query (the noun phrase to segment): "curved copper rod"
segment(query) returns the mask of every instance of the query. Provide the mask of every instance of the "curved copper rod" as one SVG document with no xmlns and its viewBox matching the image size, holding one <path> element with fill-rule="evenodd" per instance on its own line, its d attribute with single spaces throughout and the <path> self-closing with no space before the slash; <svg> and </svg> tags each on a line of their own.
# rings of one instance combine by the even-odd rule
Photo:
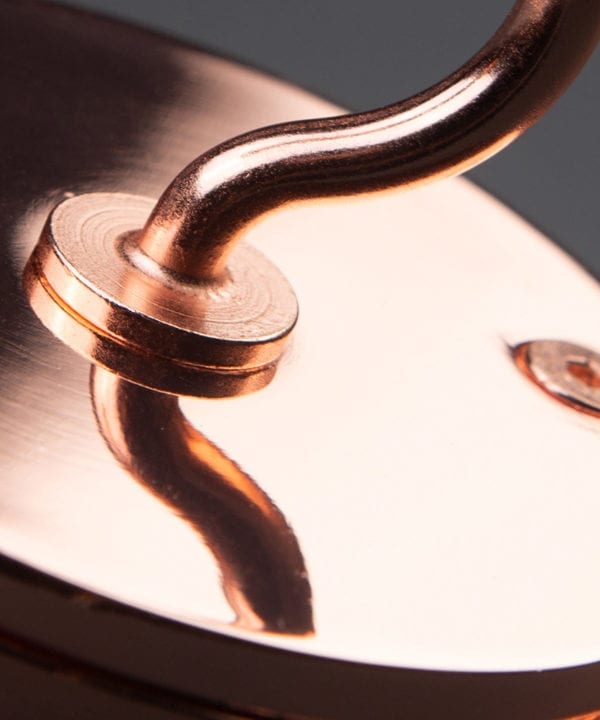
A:
<svg viewBox="0 0 600 720">
<path fill-rule="evenodd" d="M 600 36 L 600 0 L 519 0 L 493 38 L 468 63 L 434 87 L 403 102 L 369 112 L 335 118 L 290 123 L 261 129 L 230 140 L 199 157 L 178 175 L 159 200 L 139 240 L 140 250 L 169 271 L 198 280 L 218 279 L 223 272 L 229 251 L 243 228 L 265 212 L 292 200 L 368 192 L 463 172 L 497 152 L 530 126 L 568 86 L 593 50 Z"/>
<path fill-rule="evenodd" d="M 282 514 L 272 501 L 241 468 L 187 422 L 180 410 L 176 397 L 152 391 L 131 383 L 97 366 L 91 366 L 90 384 L 93 407 L 100 432 L 117 461 L 139 482 L 172 508 L 198 532 L 218 563 L 227 600 L 237 616 L 236 625 L 256 630 L 303 635 L 312 634 L 313 628 L 311 589 L 302 554 L 295 536 Z"/>
</svg>

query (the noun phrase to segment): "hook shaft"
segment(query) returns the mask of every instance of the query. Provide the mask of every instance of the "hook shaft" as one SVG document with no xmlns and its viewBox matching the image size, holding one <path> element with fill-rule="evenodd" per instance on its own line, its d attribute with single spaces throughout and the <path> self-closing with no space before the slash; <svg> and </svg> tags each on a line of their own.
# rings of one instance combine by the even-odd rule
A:
<svg viewBox="0 0 600 720">
<path fill-rule="evenodd" d="M 600 2 L 596 0 L 519 0 L 493 38 L 470 61 L 437 85 L 407 100 L 368 112 L 325 119 L 288 123 L 260 129 L 225 142 L 195 160 L 178 175 L 159 200 L 140 237 L 139 248 L 149 258 L 171 272 L 199 280 L 217 280 L 222 276 L 231 248 L 245 227 L 264 213 L 290 201 L 318 197 L 348 195 L 413 184 L 466 171 L 503 148 L 540 117 L 570 84 L 593 50 L 600 36 Z"/>
<path fill-rule="evenodd" d="M 42 321 L 69 345 L 94 361 L 130 380 L 163 391 L 215 397 L 235 395 L 261 388 L 271 380 L 297 319 L 298 309 L 295 293 L 276 267 L 253 247 L 237 242 L 246 227 L 262 214 L 288 202 L 316 197 L 349 195 L 411 185 L 465 171 L 501 149 L 533 123 L 567 87 L 591 53 L 600 36 L 600 0 L 519 0 L 500 29 L 480 52 L 446 80 L 406 101 L 366 113 L 270 126 L 230 140 L 199 157 L 176 177 L 155 206 L 150 199 L 114 193 L 90 193 L 66 199 L 52 211 L 24 273 L 29 300 Z"/>
</svg>

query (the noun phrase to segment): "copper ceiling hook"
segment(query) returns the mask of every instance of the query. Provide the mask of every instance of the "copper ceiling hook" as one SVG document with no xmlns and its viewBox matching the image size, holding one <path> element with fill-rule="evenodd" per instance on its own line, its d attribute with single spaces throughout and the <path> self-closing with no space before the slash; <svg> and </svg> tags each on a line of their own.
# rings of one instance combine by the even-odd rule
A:
<svg viewBox="0 0 600 720">
<path fill-rule="evenodd" d="M 198 280 L 217 279 L 223 274 L 231 247 L 247 225 L 266 211 L 291 200 L 362 193 L 398 186 L 405 186 L 466 171 L 502 149 L 538 119 L 571 83 L 593 50 L 600 36 L 600 4 L 595 0 L 520 0 L 492 39 L 465 65 L 435 86 L 411 98 L 377 110 L 339 117 L 288 123 L 260 129 L 225 142 L 196 159 L 176 177 L 159 200 L 138 241 L 140 250 L 163 267 Z"/>
<path fill-rule="evenodd" d="M 468 63 L 437 85 L 405 101 L 366 113 L 271 126 L 237 137 L 202 155 L 177 176 L 154 207 L 149 199 L 126 195 L 94 194 L 72 197 L 54 209 L 26 271 L 26 284 L 33 307 L 46 325 L 76 350 L 129 379 L 164 391 L 204 395 L 229 395 L 257 388 L 269 381 L 298 314 L 294 293 L 276 268 L 256 250 L 237 242 L 244 229 L 260 215 L 293 200 L 370 192 L 464 172 L 506 146 L 548 109 L 578 73 L 600 38 L 600 3 L 596 0 L 519 0 L 497 33 Z"/>
</svg>

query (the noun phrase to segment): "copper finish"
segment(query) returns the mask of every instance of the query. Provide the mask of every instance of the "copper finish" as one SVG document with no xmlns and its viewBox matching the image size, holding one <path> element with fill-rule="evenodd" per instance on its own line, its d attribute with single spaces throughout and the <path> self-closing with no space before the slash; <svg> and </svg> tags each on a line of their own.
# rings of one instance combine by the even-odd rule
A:
<svg viewBox="0 0 600 720">
<path fill-rule="evenodd" d="M 120 200 L 108 196 L 66 201 L 69 211 L 57 209 L 48 224 L 29 269 L 27 286 L 40 318 L 55 332 L 64 325 L 54 312 L 59 307 L 88 330 L 59 334 L 77 351 L 128 378 L 160 390 L 210 396 L 231 395 L 260 387 L 270 380 L 296 318 L 296 304 L 291 290 L 264 258 L 231 256 L 235 242 L 260 215 L 292 201 L 325 196 L 340 196 L 408 186 L 465 171 L 504 147 L 536 120 L 569 85 L 600 38 L 600 4 L 595 0 L 519 0 L 498 32 L 466 65 L 431 89 L 405 101 L 366 113 L 266 127 L 226 142 L 205 153 L 185 168 L 164 192 L 140 233 L 146 217 L 140 215 L 127 226 L 119 215 Z M 103 273 L 112 287 L 97 282 L 84 261 L 85 253 L 70 254 L 70 248 L 79 244 L 78 232 L 93 217 L 97 218 L 83 247 L 103 247 Z M 181 383 L 171 381 L 170 361 L 183 366 Z M 52 276 L 61 262 L 70 281 L 55 284 Z M 71 216 L 64 235 L 56 214 Z M 49 311 L 37 282 L 54 302 Z M 127 252 L 118 253 L 117 247 L 127 234 Z M 105 228 L 106 214 L 117 215 Z M 143 206 L 143 199 L 129 201 Z"/>
<path fill-rule="evenodd" d="M 22 377 L 12 373 L 24 397 L 38 398 L 12 411 L 4 448 L 13 460 L 4 468 L 5 506 L 0 538 L 5 552 L 94 591 L 193 626 L 291 651 L 391 666 L 507 671 L 582 663 L 594 659 L 599 640 L 595 628 L 598 576 L 588 571 L 595 549 L 597 422 L 552 403 L 517 372 L 508 349 L 536 336 L 568 337 L 580 345 L 594 345 L 600 302 L 597 284 L 529 226 L 465 180 L 454 180 L 346 206 L 303 207 L 276 215 L 253 230 L 249 240 L 281 267 L 299 292 L 303 305 L 292 348 L 271 385 L 252 396 L 216 401 L 186 398 L 179 401 L 186 420 L 257 484 L 294 531 L 310 582 L 315 634 L 304 636 L 249 630 L 237 624 L 229 601 L 222 603 L 219 551 L 207 553 L 197 535 L 211 537 L 211 526 L 190 525 L 189 512 L 175 506 L 164 491 L 147 498 L 153 464 L 165 470 L 164 458 L 185 458 L 186 439 L 174 437 L 169 419 L 181 426 L 174 399 L 151 399 L 156 412 L 166 409 L 165 419 L 141 411 L 139 423 L 123 439 L 120 409 L 113 430 L 103 430 L 111 448 L 136 444 L 138 456 L 118 467 L 97 436 L 86 391 L 87 364 L 38 328 L 28 314 L 27 348 L 44 339 L 43 363 Z M 364 345 L 354 354 L 356 327 L 368 323 L 379 354 L 377 373 L 363 373 Z M 321 273 L 305 250 L 305 226 L 324 232 Z M 362 237 L 376 228 L 378 255 L 365 262 Z M 367 305 L 352 280 L 361 272 L 374 278 Z M 278 588 L 295 565 L 272 561 L 267 566 L 284 574 L 264 581 Z M 397 242 L 399 220 L 420 242 L 409 247 Z M 202 477 L 168 471 L 176 493 L 181 478 L 202 488 Z M 337 262 L 339 283 L 331 296 L 329 268 Z M 108 514 L 111 518 L 111 542 L 99 541 Z M 142 441 L 146 426 L 155 429 L 153 442 Z M 47 420 L 58 414 L 59 431 Z M 540 496 L 545 498 L 543 514 L 537 509 Z M 510 602 L 519 586 L 519 603 Z M 391 260 L 380 267 L 379 254 Z M 349 350 L 340 364 L 340 348 Z"/>
<path fill-rule="evenodd" d="M 94 411 L 102 437 L 121 466 L 198 532 L 217 560 L 226 596 L 235 614 L 238 627 L 259 631 L 306 635 L 313 631 L 311 593 L 303 558 L 295 536 L 282 514 L 260 487 L 234 462 L 187 421 L 180 412 L 176 398 L 139 387 L 104 370 L 92 368 L 90 385 Z"/>
<path fill-rule="evenodd" d="M 124 26 L 36 3 L 0 3 L 3 95 L 12 101 L 0 105 L 0 208 L 2 212 L 0 338 L 3 391 L 0 395 L 0 673 L 9 692 L 43 707 L 34 717 L 43 717 L 47 699 L 4 672 L 7 667 L 27 668 L 51 686 L 66 685 L 68 714 L 79 697 L 82 717 L 119 717 L 82 700 L 143 703 L 127 719 L 176 708 L 191 716 L 387 720 L 394 714 L 422 720 L 549 720 L 590 715 L 600 706 L 600 627 L 598 623 L 598 419 L 551 401 L 515 368 L 510 349 L 536 338 L 560 338 L 583 347 L 597 347 L 600 295 L 596 280 L 507 208 L 462 178 L 340 203 L 307 203 L 271 214 L 248 229 L 247 240 L 286 274 L 302 302 L 299 319 L 275 377 L 261 392 L 218 401 L 186 396 L 177 403 L 98 371 L 109 387 L 93 389 L 105 440 L 90 409 L 89 364 L 40 325 L 21 289 L 21 275 L 49 213 L 66 192 L 81 195 L 97 189 L 156 198 L 173 175 L 200 151 L 259 125 L 333 114 L 336 107 L 240 66 Z M 282 548 L 258 559 L 244 545 L 245 532 L 280 538 Z M 189 501 L 211 488 L 222 515 L 212 517 Z M 256 579 L 238 565 L 243 556 L 259 571 L 280 575 Z M 165 457 L 186 462 L 165 472 Z M 273 585 L 279 598 L 267 599 L 261 589 Z M 223 526 L 236 535 L 219 545 Z M 151 413 L 166 411 L 173 427 Z M 156 442 L 144 440 L 146 423 Z"/>
<path fill-rule="evenodd" d="M 139 240 L 141 250 L 167 269 L 199 279 L 218 278 L 224 273 L 229 252 L 243 230 L 261 214 L 290 201 L 318 197 L 356 194 L 400 186 L 404 187 L 466 171 L 503 148 L 540 117 L 570 84 L 600 39 L 600 3 L 596 0 L 518 0 L 501 28 L 469 62 L 435 86 L 407 100 L 367 113 L 265 128 L 231 140 L 202 155 L 178 175 L 160 199 Z"/>
<path fill-rule="evenodd" d="M 515 360 L 524 373 L 552 397 L 577 410 L 600 417 L 600 355 L 588 348 L 562 341 L 550 340 L 538 340 L 521 344 L 514 349 Z"/>
<path fill-rule="evenodd" d="M 119 374 L 138 383 L 173 393 L 223 397 L 258 389 L 271 379 L 288 333 L 297 319 L 297 303 L 291 287 L 266 257 L 252 247 L 242 243 L 230 259 L 226 281 L 188 284 L 148 266 L 136 253 L 135 240 L 126 231 L 142 224 L 153 206 L 151 199 L 107 192 L 69 197 L 52 212 L 25 272 L 25 284 L 33 309 L 56 336 L 100 365 L 118 369 Z"/>
</svg>

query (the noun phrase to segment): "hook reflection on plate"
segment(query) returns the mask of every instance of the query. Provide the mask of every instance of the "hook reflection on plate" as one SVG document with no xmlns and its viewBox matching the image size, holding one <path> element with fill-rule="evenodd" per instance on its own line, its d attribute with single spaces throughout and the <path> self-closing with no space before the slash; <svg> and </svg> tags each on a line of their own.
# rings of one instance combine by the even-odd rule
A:
<svg viewBox="0 0 600 720">
<path fill-rule="evenodd" d="M 303 635 L 314 633 L 311 590 L 303 557 L 295 535 L 278 507 L 239 466 L 186 420 L 181 411 L 176 397 L 153 391 L 131 383 L 97 366 L 92 366 L 90 380 L 91 396 L 98 427 L 107 445 L 119 463 L 138 481 L 194 528 L 215 557 L 221 572 L 224 593 L 237 618 L 237 627 L 270 632 Z"/>
</svg>

